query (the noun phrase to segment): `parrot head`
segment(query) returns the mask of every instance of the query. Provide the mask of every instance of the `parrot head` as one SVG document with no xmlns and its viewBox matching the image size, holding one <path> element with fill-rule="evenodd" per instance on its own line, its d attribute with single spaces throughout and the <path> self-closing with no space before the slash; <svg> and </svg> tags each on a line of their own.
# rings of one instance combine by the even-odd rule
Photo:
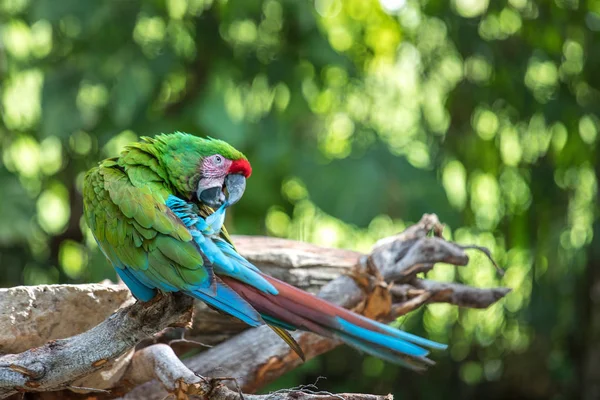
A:
<svg viewBox="0 0 600 400">
<path fill-rule="evenodd" d="M 245 190 L 246 184 L 246 180 L 251 174 L 252 170 L 248 161 L 244 158 L 235 159 L 229 158 L 220 153 L 227 153 L 221 150 L 220 152 L 203 158 L 201 165 L 201 172 L 196 191 L 197 200 L 211 207 L 218 207 L 226 201 L 228 205 L 235 204 L 242 196 Z"/>
<path fill-rule="evenodd" d="M 189 199 L 195 197 L 199 202 L 214 208 L 218 207 L 225 203 L 229 206 L 236 203 L 243 195 L 246 185 L 246 179 L 252 174 L 252 168 L 246 157 L 239 151 L 224 141 L 210 138 L 206 139 L 187 134 L 176 132 L 178 133 L 157 136 L 155 145 L 160 150 L 162 161 L 167 170 L 171 182 L 179 192 Z"/>
</svg>

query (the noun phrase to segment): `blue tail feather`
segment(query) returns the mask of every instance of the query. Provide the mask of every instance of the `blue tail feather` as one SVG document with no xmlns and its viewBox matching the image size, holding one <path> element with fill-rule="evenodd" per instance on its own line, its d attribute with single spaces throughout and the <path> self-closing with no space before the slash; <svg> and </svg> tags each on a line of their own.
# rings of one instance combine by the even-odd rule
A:
<svg viewBox="0 0 600 400">
<path fill-rule="evenodd" d="M 364 344 L 371 343 L 398 352 L 417 357 L 426 357 L 429 351 L 416 345 L 396 337 L 394 337 L 378 332 L 369 330 L 351 323 L 341 318 L 337 317 L 337 321 L 339 324 L 342 332 L 356 338 L 360 338 L 361 342 L 366 343 Z"/>
<path fill-rule="evenodd" d="M 377 325 L 378 328 L 383 330 L 387 333 L 395 337 L 412 343 L 421 346 L 433 349 L 440 350 L 446 350 L 448 346 L 447 345 L 438 343 L 421 337 L 402 330 L 397 329 L 385 324 L 375 321 L 369 319 L 359 314 L 358 317 L 368 323 Z"/>
<path fill-rule="evenodd" d="M 398 354 L 382 348 L 375 346 L 344 333 L 336 333 L 345 343 L 357 349 L 373 356 L 389 362 L 398 365 L 417 371 L 422 371 L 426 369 L 423 366 L 409 363 L 405 358 Z M 423 364 L 427 364 L 427 359 L 424 358 L 420 358 Z"/>
</svg>

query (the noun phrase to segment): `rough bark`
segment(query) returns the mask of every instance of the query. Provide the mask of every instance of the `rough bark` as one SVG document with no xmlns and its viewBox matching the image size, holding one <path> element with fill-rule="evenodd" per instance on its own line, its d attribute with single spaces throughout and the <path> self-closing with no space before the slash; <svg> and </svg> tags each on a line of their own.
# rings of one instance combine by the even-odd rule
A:
<svg viewBox="0 0 600 400">
<path fill-rule="evenodd" d="M 17 353 L 24 351 L 30 348 L 41 346 L 49 340 L 64 338 L 86 331 L 97 325 L 109 316 L 122 305 L 132 304 L 133 299 L 125 286 L 117 285 L 89 284 L 91 285 L 43 285 L 31 287 L 23 286 L 0 290 L 0 348 L 0 354 Z"/>
<path fill-rule="evenodd" d="M 95 398 L 109 398 L 125 394 L 128 399 L 163 398 L 169 392 L 184 399 L 190 393 L 213 399 L 232 398 L 239 394 L 212 380 L 201 380 L 196 374 L 215 377 L 233 376 L 244 391 L 252 392 L 298 365 L 300 361 L 278 337 L 265 327 L 248 330 L 239 322 L 202 306 L 196 308 L 193 326 L 181 340 L 182 330 L 166 330 L 154 335 L 168 325 L 188 323 L 190 301 L 180 296 L 165 296 L 149 303 L 128 305 L 131 300 L 126 290 L 119 286 L 87 285 L 75 286 L 57 286 L 0 290 L 0 310 L 13 301 L 9 296 L 22 296 L 19 303 L 0 316 L 0 324 L 10 327 L 9 334 L 0 334 L 0 350 L 14 352 L 37 346 L 48 340 L 47 344 L 21 353 L 0 356 L 0 398 L 21 391 L 43 392 L 39 398 L 85 398 L 87 394 L 69 392 L 63 389 L 83 391 L 82 386 L 112 390 L 92 393 Z M 503 297 L 509 289 L 476 289 L 453 283 L 440 283 L 416 278 L 416 274 L 431 269 L 437 261 L 464 266 L 469 260 L 461 246 L 445 241 L 440 236 L 441 226 L 434 215 L 426 215 L 420 222 L 399 235 L 380 241 L 369 255 L 343 250 L 331 249 L 280 239 L 235 236 L 234 240 L 240 252 L 267 273 L 311 292 L 320 290 L 319 295 L 330 301 L 377 319 L 390 320 L 429 302 L 446 302 L 462 306 L 484 308 Z M 311 358 L 331 349 L 340 343 L 308 333 L 294 333 L 307 357 Z M 181 363 L 172 349 L 182 351 L 198 345 L 193 340 L 218 345 Z M 68 322 L 80 301 L 73 293 L 78 293 L 92 303 L 95 312 L 82 315 L 78 324 Z M 84 333 L 100 319 L 120 307 L 124 307 L 100 324 Z M 55 302 L 53 314 L 39 312 L 49 307 L 48 302 Z M 130 350 L 140 339 L 154 336 L 138 345 L 135 354 Z M 49 291 L 59 297 L 54 298 L 42 295 Z M 292 397 L 291 391 L 275 395 Z M 24 328 L 30 321 L 35 330 Z M 293 396 L 315 396 L 302 392 Z"/>
<path fill-rule="evenodd" d="M 85 387 L 80 381 L 91 373 L 108 368 L 121 356 L 142 339 L 168 326 L 185 326 L 191 318 L 193 301 L 185 295 L 162 296 L 148 303 L 136 303 L 117 312 L 95 327 L 81 334 L 65 339 L 52 340 L 43 345 L 18 354 L 8 354 L 0 357 L 0 399 L 19 391 L 30 391 L 34 392 Z"/>
</svg>

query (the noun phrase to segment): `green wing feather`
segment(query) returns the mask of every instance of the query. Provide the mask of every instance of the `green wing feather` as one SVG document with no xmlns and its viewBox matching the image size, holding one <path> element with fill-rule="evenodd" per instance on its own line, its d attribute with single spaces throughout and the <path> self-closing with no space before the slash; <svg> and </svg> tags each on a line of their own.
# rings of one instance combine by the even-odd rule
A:
<svg viewBox="0 0 600 400">
<path fill-rule="evenodd" d="M 135 164 L 122 167 L 123 160 L 108 159 L 86 174 L 84 190 L 85 217 L 102 250 L 115 267 L 142 270 L 164 284 L 164 288 L 190 289 L 200 284 L 212 281 L 212 269 L 205 267 L 202 254 L 192 240 L 192 236 L 185 226 L 170 210 L 165 203 L 170 191 L 160 182 L 161 178 L 143 163 L 143 155 L 139 152 Z M 159 177 L 157 179 L 144 182 L 147 177 Z M 128 162 L 133 162 L 131 156 Z"/>
</svg>

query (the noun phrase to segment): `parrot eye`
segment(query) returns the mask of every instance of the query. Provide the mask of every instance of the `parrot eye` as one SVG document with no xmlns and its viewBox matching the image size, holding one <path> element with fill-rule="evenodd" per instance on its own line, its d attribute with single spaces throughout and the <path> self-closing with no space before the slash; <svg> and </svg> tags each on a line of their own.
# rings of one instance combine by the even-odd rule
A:
<svg viewBox="0 0 600 400">
<path fill-rule="evenodd" d="M 215 158 L 215 163 L 219 165 L 223 162 L 223 160 L 221 156 L 220 155 L 216 155 Z"/>
</svg>

